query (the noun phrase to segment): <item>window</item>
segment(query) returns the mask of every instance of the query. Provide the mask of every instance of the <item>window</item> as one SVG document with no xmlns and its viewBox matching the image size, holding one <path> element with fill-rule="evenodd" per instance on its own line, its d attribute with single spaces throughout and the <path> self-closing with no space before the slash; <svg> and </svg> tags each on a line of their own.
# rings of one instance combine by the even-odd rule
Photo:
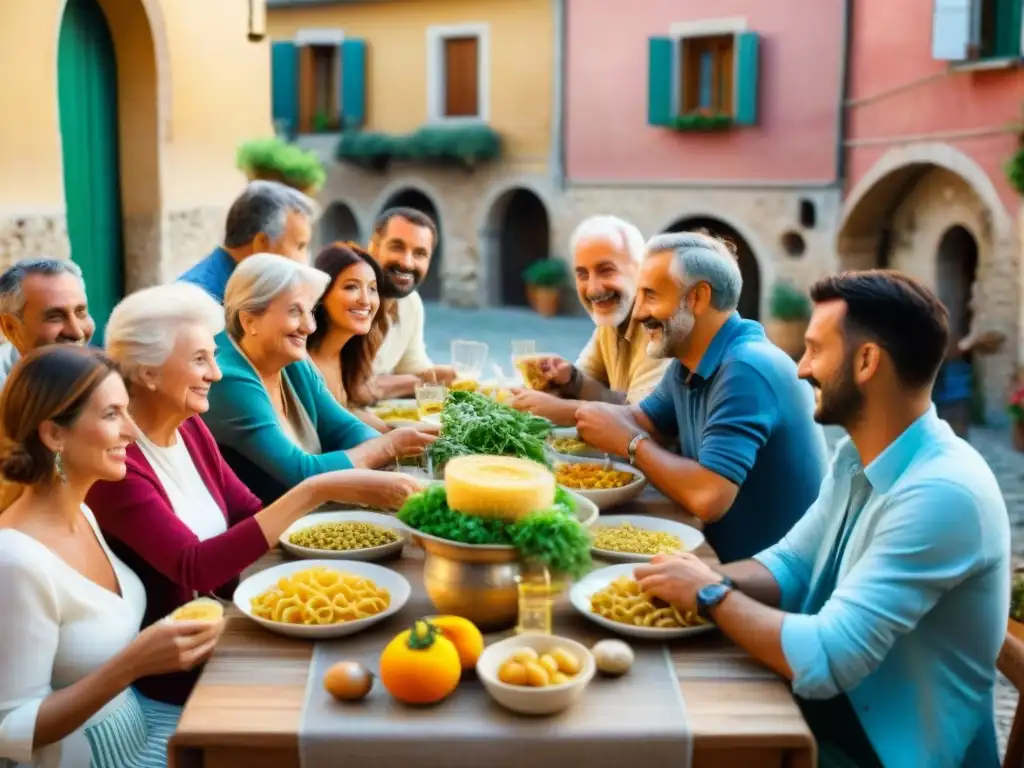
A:
<svg viewBox="0 0 1024 768">
<path fill-rule="evenodd" d="M 679 67 L 677 78 L 680 90 L 677 96 L 681 114 L 700 113 L 722 115 L 732 115 L 734 97 L 733 64 L 735 55 L 733 34 L 703 37 L 681 38 L 678 43 L 677 56 Z"/>
<path fill-rule="evenodd" d="M 947 61 L 960 61 L 992 59 L 1015 59 L 1021 56 L 1021 35 L 1024 16 L 1021 0 L 934 0 L 932 38 L 933 59 Z"/>
<path fill-rule="evenodd" d="M 489 36 L 487 24 L 468 24 L 451 27 L 429 27 L 428 32 L 428 116 L 431 121 L 469 120 L 474 121 L 486 121 L 489 116 Z"/>
<path fill-rule="evenodd" d="M 272 106 L 274 121 L 286 134 L 335 132 L 363 127 L 366 115 L 366 44 L 362 39 L 342 39 L 339 31 L 335 41 L 325 40 L 325 32 L 312 41 L 308 39 L 312 33 L 297 36 L 296 42 L 279 41 L 272 44 Z"/>
<path fill-rule="evenodd" d="M 300 60 L 300 88 L 299 133 L 313 133 L 334 132 L 340 130 L 341 117 L 340 104 L 340 81 L 341 77 L 340 46 L 334 45 L 310 45 L 301 47 Z"/>
</svg>

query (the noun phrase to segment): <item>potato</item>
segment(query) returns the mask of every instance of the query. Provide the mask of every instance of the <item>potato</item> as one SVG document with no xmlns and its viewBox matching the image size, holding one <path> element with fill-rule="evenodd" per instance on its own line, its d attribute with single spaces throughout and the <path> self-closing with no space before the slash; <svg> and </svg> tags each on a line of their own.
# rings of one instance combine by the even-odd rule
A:
<svg viewBox="0 0 1024 768">
<path fill-rule="evenodd" d="M 538 687 L 543 687 L 548 685 L 550 681 L 550 676 L 545 668 L 535 661 L 529 661 L 525 663 L 526 681 L 529 686 Z"/>
<path fill-rule="evenodd" d="M 581 668 L 581 663 L 572 653 L 561 648 L 556 648 L 551 655 L 557 664 L 558 670 L 568 676 L 572 676 L 578 673 Z"/>
<path fill-rule="evenodd" d="M 498 679 L 502 682 L 511 685 L 523 686 L 527 684 L 527 671 L 524 665 L 518 662 L 514 659 L 510 659 L 503 664 L 499 669 L 498 674 Z"/>
<path fill-rule="evenodd" d="M 569 682 L 571 678 L 565 674 L 561 672 L 556 672 L 551 676 L 550 683 L 552 685 L 560 685 Z"/>
<path fill-rule="evenodd" d="M 551 675 L 559 671 L 559 666 L 555 658 L 549 654 L 544 654 L 539 657 L 538 663 L 542 667 Z"/>
<path fill-rule="evenodd" d="M 532 648 L 528 647 L 524 647 L 519 649 L 512 655 L 512 659 L 520 663 L 525 663 L 528 661 L 534 661 L 538 659 L 538 653 Z"/>
</svg>

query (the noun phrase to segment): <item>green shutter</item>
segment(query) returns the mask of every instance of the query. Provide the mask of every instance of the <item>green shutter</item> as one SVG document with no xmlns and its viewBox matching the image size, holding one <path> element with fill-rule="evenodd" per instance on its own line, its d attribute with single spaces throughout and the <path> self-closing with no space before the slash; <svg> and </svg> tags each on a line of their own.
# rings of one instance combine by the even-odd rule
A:
<svg viewBox="0 0 1024 768">
<path fill-rule="evenodd" d="M 363 39 L 345 39 L 341 47 L 342 72 L 341 77 L 341 95 L 340 99 L 343 129 L 348 130 L 360 129 L 364 126 L 366 118 L 366 45 Z"/>
<path fill-rule="evenodd" d="M 671 126 L 674 116 L 672 93 L 673 77 L 672 67 L 674 42 L 671 38 L 661 37 L 650 37 L 648 41 L 649 64 L 648 79 L 648 124 L 654 126 Z"/>
<path fill-rule="evenodd" d="M 755 32 L 738 33 L 735 39 L 736 55 L 734 121 L 737 125 L 752 126 L 757 124 L 758 116 L 759 68 L 759 38 Z"/>
<path fill-rule="evenodd" d="M 272 47 L 272 114 L 275 125 L 287 135 L 292 136 L 298 131 L 298 48 L 293 42 L 273 42 Z"/>
</svg>

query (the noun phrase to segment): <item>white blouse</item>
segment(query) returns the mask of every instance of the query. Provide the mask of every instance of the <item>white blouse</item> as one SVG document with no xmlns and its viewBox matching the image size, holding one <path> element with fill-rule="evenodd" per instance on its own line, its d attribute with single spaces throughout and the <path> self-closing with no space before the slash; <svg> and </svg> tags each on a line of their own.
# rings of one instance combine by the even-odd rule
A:
<svg viewBox="0 0 1024 768">
<path fill-rule="evenodd" d="M 51 692 L 71 685 L 102 666 L 121 651 L 138 635 L 146 604 L 145 589 L 137 576 L 110 551 L 90 510 L 83 505 L 83 510 L 114 570 L 120 586 L 120 596 L 89 580 L 38 540 L 14 529 L 0 529 L 0 636 L 0 757 L 39 768 L 89 768 L 90 748 L 84 730 L 107 717 L 124 704 L 128 693 L 122 692 L 63 741 L 34 750 L 33 741 L 37 713 L 41 704 Z"/>
<path fill-rule="evenodd" d="M 205 541 L 227 531 L 227 522 L 224 512 L 217 504 L 199 473 L 185 445 L 180 433 L 176 433 L 176 442 L 168 447 L 158 446 L 143 435 L 136 441 L 142 452 L 151 465 L 170 500 L 172 508 L 181 521 L 193 532 L 200 541 Z"/>
</svg>

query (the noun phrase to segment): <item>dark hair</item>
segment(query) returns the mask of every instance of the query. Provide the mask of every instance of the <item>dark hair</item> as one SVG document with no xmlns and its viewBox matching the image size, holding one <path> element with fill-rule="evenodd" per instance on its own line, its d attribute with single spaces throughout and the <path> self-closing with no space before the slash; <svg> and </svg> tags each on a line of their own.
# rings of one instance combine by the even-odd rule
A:
<svg viewBox="0 0 1024 768">
<path fill-rule="evenodd" d="M 421 211 L 408 207 L 393 207 L 385 210 L 379 215 L 374 224 L 374 234 L 379 237 L 383 236 L 391 220 L 395 218 L 402 218 L 417 226 L 429 229 L 432 235 L 432 249 L 437 247 L 438 234 L 437 226 L 431 217 Z"/>
<path fill-rule="evenodd" d="M 844 328 L 845 336 L 861 341 L 870 340 L 880 345 L 891 358 L 900 381 L 909 388 L 918 389 L 931 385 L 945 357 L 949 340 L 948 311 L 932 291 L 906 274 L 893 270 L 867 270 L 846 272 L 825 277 L 812 286 L 810 296 L 815 303 L 841 299 L 846 305 Z"/>
<path fill-rule="evenodd" d="M 75 423 L 94 392 L 110 374 L 118 372 L 117 364 L 97 349 L 57 344 L 33 350 L 14 366 L 0 396 L 0 419 L 5 440 L 0 453 L 0 473 L 8 481 L 25 485 L 51 481 L 56 476 L 55 455 L 41 440 L 39 431 L 42 424 L 49 420 L 67 428 Z"/>
<path fill-rule="evenodd" d="M 355 336 L 342 347 L 340 354 L 342 381 L 346 396 L 352 404 L 361 406 L 369 404 L 369 385 L 372 375 L 372 364 L 385 335 L 388 320 L 382 303 L 372 321 L 369 333 L 364 336 Z M 307 346 L 313 351 L 319 347 L 331 324 L 324 302 L 343 271 L 355 264 L 364 262 L 372 268 L 378 286 L 384 285 L 384 277 L 378 264 L 365 250 L 353 243 L 336 242 L 323 249 L 315 259 L 313 266 L 330 277 L 331 281 L 314 310 L 316 328 L 307 340 Z"/>
</svg>

